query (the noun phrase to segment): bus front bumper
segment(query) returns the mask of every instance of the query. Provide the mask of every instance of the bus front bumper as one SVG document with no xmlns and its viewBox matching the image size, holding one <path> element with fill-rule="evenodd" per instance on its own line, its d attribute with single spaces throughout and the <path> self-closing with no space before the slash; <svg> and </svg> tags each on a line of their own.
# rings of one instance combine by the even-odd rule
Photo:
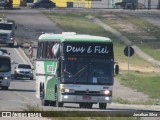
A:
<svg viewBox="0 0 160 120">
<path fill-rule="evenodd" d="M 86 95 L 72 95 L 62 94 L 61 99 L 62 101 L 61 102 L 67 103 L 71 102 L 72 103 L 79 103 L 83 102 L 96 103 L 111 103 L 112 99 L 112 96 L 100 96 Z"/>
<path fill-rule="evenodd" d="M 0 80 L 0 87 L 8 87 L 10 84 L 10 80 Z"/>
<path fill-rule="evenodd" d="M 0 44 L 14 44 L 14 40 L 9 40 L 11 39 L 7 40 L 9 39 L 0 39 Z"/>
</svg>

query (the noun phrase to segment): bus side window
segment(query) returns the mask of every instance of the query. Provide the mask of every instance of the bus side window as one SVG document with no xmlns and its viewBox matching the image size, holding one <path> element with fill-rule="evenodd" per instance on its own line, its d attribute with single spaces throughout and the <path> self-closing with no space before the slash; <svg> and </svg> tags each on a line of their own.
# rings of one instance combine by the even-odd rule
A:
<svg viewBox="0 0 160 120">
<path fill-rule="evenodd" d="M 38 45 L 37 54 L 37 58 L 42 58 L 43 43 L 41 42 L 39 42 Z"/>
<path fill-rule="evenodd" d="M 53 57 L 52 48 L 54 44 L 54 42 L 51 42 L 49 45 L 49 58 L 52 59 Z"/>
<path fill-rule="evenodd" d="M 47 48 L 47 42 L 43 42 L 42 53 L 42 58 L 46 58 L 47 56 L 46 57 L 47 50 L 46 52 Z"/>
<path fill-rule="evenodd" d="M 61 59 L 58 63 L 57 61 L 57 68 L 56 73 L 58 77 L 59 78 L 60 78 L 61 66 Z"/>
<path fill-rule="evenodd" d="M 50 42 L 47 42 L 46 49 L 46 57 L 45 58 L 49 59 L 50 57 L 49 50 Z"/>
</svg>

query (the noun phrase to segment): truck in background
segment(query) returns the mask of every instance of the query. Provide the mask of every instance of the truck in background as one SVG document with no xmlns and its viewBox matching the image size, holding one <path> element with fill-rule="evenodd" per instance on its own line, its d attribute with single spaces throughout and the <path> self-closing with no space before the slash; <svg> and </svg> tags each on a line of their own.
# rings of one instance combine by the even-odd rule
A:
<svg viewBox="0 0 160 120">
<path fill-rule="evenodd" d="M 15 21 L 1 18 L 0 21 L 0 44 L 7 44 L 11 47 L 15 46 L 14 45 L 15 29 L 16 31 L 17 27 L 15 24 Z"/>
</svg>

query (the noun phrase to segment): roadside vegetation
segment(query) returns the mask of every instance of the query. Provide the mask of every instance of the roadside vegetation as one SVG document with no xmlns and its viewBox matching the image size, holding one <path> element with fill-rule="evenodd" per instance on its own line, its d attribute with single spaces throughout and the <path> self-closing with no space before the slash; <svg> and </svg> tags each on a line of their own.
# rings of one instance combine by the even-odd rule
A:
<svg viewBox="0 0 160 120">
<path fill-rule="evenodd" d="M 128 75 L 128 71 L 122 71 L 117 77 L 120 81 L 122 85 L 127 86 L 139 92 L 142 92 L 150 97 L 151 99 L 147 101 L 132 101 L 124 100 L 120 98 L 114 99 L 113 101 L 118 103 L 125 104 L 136 104 L 153 105 L 160 105 L 160 94 L 159 96 L 160 88 L 159 90 L 158 85 L 160 84 L 159 77 L 160 79 L 160 75 L 155 73 L 151 74 L 153 73 L 147 74 L 149 73 L 140 73 L 136 71 L 131 71 L 129 74 L 129 78 Z"/>
<path fill-rule="evenodd" d="M 89 14 L 85 13 L 67 13 L 63 12 L 61 13 L 48 13 L 47 16 L 52 20 L 60 27 L 65 31 L 71 32 L 75 31 L 74 32 L 81 34 L 99 35 L 100 36 L 108 37 L 113 40 L 114 44 L 115 54 L 115 61 L 121 62 L 125 64 L 128 58 L 124 56 L 123 49 L 124 51 L 125 45 L 109 32 L 106 31 L 99 26 L 93 23 L 84 16 L 86 16 Z M 135 66 L 139 66 L 140 63 L 142 67 L 152 67 L 152 65 L 150 63 L 143 60 L 138 57 L 139 56 L 134 55 L 132 58 L 131 63 L 132 64 Z"/>
<path fill-rule="evenodd" d="M 160 79 L 159 81 L 160 75 L 158 74 L 156 74 L 152 73 L 154 74 L 142 73 L 136 72 L 134 71 L 130 72 L 129 77 L 129 81 L 128 78 L 128 72 L 123 71 L 123 74 L 118 75 L 118 78 L 120 78 L 122 84 L 131 87 L 129 88 L 137 89 L 139 91 L 144 93 L 148 95 L 152 98 L 155 98 L 160 99 L 160 90 L 157 85 L 159 85 L 160 83 Z"/>
<path fill-rule="evenodd" d="M 122 17 L 112 13 L 113 14 L 103 14 L 89 13 L 99 18 L 103 21 L 110 25 L 112 27 L 118 30 L 127 37 L 133 41 L 145 51 L 152 56 L 156 58 L 160 60 L 160 54 L 158 55 L 156 54 L 159 42 L 157 41 L 159 38 L 157 31 L 160 30 L 147 22 L 139 18 L 127 15 L 128 16 L 122 15 Z M 124 55 L 123 51 L 125 47 L 126 46 L 109 32 L 105 31 L 104 29 L 93 23 L 85 17 L 89 14 L 87 13 L 69 13 L 65 12 L 57 13 L 52 12 L 54 13 L 49 12 L 51 13 L 44 13 L 60 27 L 65 31 L 76 32 L 76 33 L 85 34 L 97 35 L 111 38 L 113 41 L 114 45 L 115 61 L 119 63 L 125 64 L 127 68 L 128 58 Z M 118 75 L 118 78 L 123 85 L 127 86 L 142 92 L 159 101 L 160 97 L 159 93 L 160 91 L 159 87 L 160 81 L 159 82 L 160 75 L 153 69 L 157 69 L 152 64 L 143 60 L 136 55 L 134 55 L 134 56 L 130 58 L 130 69 L 133 71 L 130 71 L 130 80 L 131 81 L 127 80 L 127 72 L 125 68 L 124 70 L 125 66 L 124 66 L 119 65 L 121 70 L 120 75 Z M 152 39 L 150 43 L 150 41 L 143 38 L 146 35 L 151 36 L 151 39 L 153 36 L 155 43 L 151 45 Z M 134 104 L 157 104 L 158 102 L 154 100 L 155 101 L 149 101 L 145 103 L 141 102 Z M 124 100 L 124 103 L 129 103 L 129 102 Z M 133 30 L 132 26 L 134 26 L 136 29 Z M 117 99 L 116 99 L 115 102 L 121 101 Z M 137 30 L 141 31 L 141 33 L 137 32 Z M 123 17 L 126 18 L 123 22 Z M 120 24 L 120 27 L 116 24 Z M 155 53 L 157 56 L 155 57 Z M 132 69 L 132 67 L 134 68 L 136 69 Z M 128 28 L 124 28 L 127 27 L 128 25 Z M 118 22 L 119 19 L 119 23 Z"/>
<path fill-rule="evenodd" d="M 98 15 L 95 16 L 100 19 L 107 24 L 114 28 L 120 32 L 125 36 L 130 39 L 133 43 L 141 48 L 144 52 L 148 54 L 154 58 L 158 60 L 160 60 L 160 54 L 158 54 L 160 49 L 159 47 L 160 45 L 160 40 L 159 42 L 160 37 L 159 33 L 160 29 L 156 26 L 155 26 L 147 21 L 145 21 L 145 20 L 135 16 L 127 14 L 128 13 L 120 13 L 122 14 L 111 12 L 113 13 L 109 13 L 111 14 L 107 16 L 106 14 Z"/>
</svg>

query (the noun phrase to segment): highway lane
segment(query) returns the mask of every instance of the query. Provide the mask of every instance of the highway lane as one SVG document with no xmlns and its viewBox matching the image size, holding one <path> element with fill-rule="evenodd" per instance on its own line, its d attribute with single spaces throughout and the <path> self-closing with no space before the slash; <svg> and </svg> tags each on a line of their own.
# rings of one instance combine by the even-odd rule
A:
<svg viewBox="0 0 160 120">
<path fill-rule="evenodd" d="M 35 80 L 21 79 L 14 79 L 13 75 L 12 76 L 12 80 L 10 85 L 9 90 L 0 90 L 0 110 L 21 110 L 22 108 L 26 108 L 26 105 L 35 105 L 40 104 L 40 102 L 35 96 Z M 29 63 L 27 59 L 22 53 L 19 48 L 12 48 L 4 47 L 2 48 L 7 49 L 10 54 L 11 60 L 14 61 L 14 64 L 12 64 L 12 74 L 15 74 L 14 73 L 14 68 L 17 64 L 18 63 Z"/>
</svg>

